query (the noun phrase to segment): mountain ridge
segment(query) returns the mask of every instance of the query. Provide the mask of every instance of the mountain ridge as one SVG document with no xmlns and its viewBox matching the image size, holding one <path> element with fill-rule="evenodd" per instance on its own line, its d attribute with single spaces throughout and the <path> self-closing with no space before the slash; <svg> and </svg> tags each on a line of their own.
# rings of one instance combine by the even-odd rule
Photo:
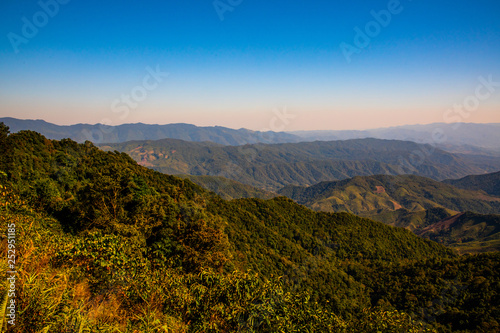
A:
<svg viewBox="0 0 500 333">
<path fill-rule="evenodd" d="M 167 124 L 163 125 L 154 124 L 134 123 L 111 126 L 100 124 L 93 124 L 57 125 L 41 120 L 24 120 L 8 117 L 10 118 L 0 118 L 0 121 L 10 127 L 13 133 L 23 130 L 32 130 L 40 133 L 50 139 L 61 140 L 67 137 L 80 143 L 88 140 L 97 143 L 115 143 L 136 140 L 157 140 L 166 138 L 179 139 L 196 142 L 209 141 L 226 145 L 238 145 L 261 142 L 267 143 L 290 142 L 300 141 L 299 137 L 283 132 L 267 131 L 263 132 L 250 130 L 242 128 L 238 129 L 233 129 L 220 126 L 212 126 L 200 127 L 195 125 L 184 123 Z"/>
<path fill-rule="evenodd" d="M 439 329 L 458 332 L 497 327 L 498 302 L 481 302 L 495 296 L 500 258 L 497 254 L 459 257 L 450 249 L 435 242 L 417 237 L 409 231 L 347 213 L 315 212 L 286 198 L 224 200 L 188 180 L 160 173 L 139 165 L 126 153 L 102 151 L 90 142 L 79 144 L 71 140 L 49 140 L 36 132 L 24 131 L 8 135 L 8 130 L 0 124 L 0 169 L 0 220 L 16 224 L 19 240 L 16 244 L 23 270 L 15 287 L 24 313 L 16 320 L 16 329 L 27 332 L 44 330 L 50 323 L 52 331 L 74 330 L 113 331 L 127 327 L 146 332 L 163 329 L 164 325 L 188 332 L 224 331 L 229 332 L 351 332 L 377 329 L 395 332 L 418 332 L 424 327 L 434 333 Z M 8 287 L 6 280 L 0 287 L 3 296 Z M 5 247 L 2 265 L 8 265 Z"/>
<path fill-rule="evenodd" d="M 33 130 L 42 134 L 51 139 L 57 139 L 70 138 L 80 143 L 88 140 L 99 144 L 106 143 L 117 143 L 135 140 L 157 140 L 167 138 L 181 139 L 188 141 L 211 141 L 227 145 L 241 145 L 261 142 L 266 143 L 287 143 L 341 140 L 368 138 L 409 141 L 423 144 L 427 143 L 450 152 L 472 153 L 490 156 L 500 156 L 500 124 L 496 123 L 437 123 L 422 125 L 406 125 L 364 130 L 346 130 L 290 131 L 279 132 L 267 131 L 256 131 L 243 128 L 235 129 L 218 126 L 198 126 L 186 123 L 159 124 L 131 123 L 112 126 L 100 124 L 89 124 L 57 125 L 41 119 L 34 120 L 5 117 L 0 120 L 11 128 L 11 132 L 16 132 L 20 130 Z"/>
<path fill-rule="evenodd" d="M 500 198 L 486 195 L 485 192 L 460 189 L 448 184 L 413 175 L 394 176 L 382 175 L 362 176 L 340 181 L 323 182 L 308 187 L 288 186 L 278 191 L 279 195 L 284 195 L 316 211 L 335 212 L 343 211 L 369 218 L 391 225 L 406 228 L 421 236 L 458 248 L 462 251 L 476 252 L 500 250 L 500 228 L 498 224 L 500 220 Z M 450 224 L 464 215 L 461 224 Z M 488 231 L 479 231 L 487 227 Z"/>
<path fill-rule="evenodd" d="M 469 175 L 463 178 L 459 179 L 448 179 L 443 181 L 443 182 L 454 186 L 459 188 L 473 190 L 481 190 L 490 195 L 500 196 L 500 171 L 498 172 L 481 175 Z"/>
<path fill-rule="evenodd" d="M 126 152 L 139 163 L 168 174 L 182 174 L 220 176 L 272 192 L 286 185 L 312 185 L 321 181 L 350 178 L 359 175 L 416 173 L 434 179 L 459 178 L 469 174 L 490 172 L 500 168 L 500 160 L 493 159 L 482 162 L 465 162 L 463 158 L 428 145 L 423 145 L 408 141 L 386 140 L 369 138 L 340 141 L 323 141 L 292 143 L 243 145 L 244 146 L 224 146 L 208 143 L 187 142 L 174 139 L 165 139 L 154 141 L 133 141 L 115 144 L 101 145 L 102 149 Z"/>
</svg>

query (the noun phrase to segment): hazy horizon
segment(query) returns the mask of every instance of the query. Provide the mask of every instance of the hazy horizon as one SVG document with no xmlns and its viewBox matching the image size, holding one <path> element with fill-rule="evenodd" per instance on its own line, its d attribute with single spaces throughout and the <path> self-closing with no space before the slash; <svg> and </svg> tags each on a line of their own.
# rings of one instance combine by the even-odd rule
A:
<svg viewBox="0 0 500 333">
<path fill-rule="evenodd" d="M 43 0 L 31 3 L 8 2 L 0 5 L 4 17 L 0 28 L 0 117 L 39 119 L 58 124 L 99 123 L 114 125 L 139 122 L 157 124 L 186 123 L 201 126 L 221 126 L 238 129 L 287 131 L 308 130 L 358 130 L 442 122 L 500 123 L 500 2 L 484 0 L 472 4 L 464 0 L 439 2 L 402 0 L 374 1 L 367 3 L 333 3 L 320 0 L 304 3 L 249 1 L 210 1 L 196 5 L 176 2 L 98 1 Z"/>
<path fill-rule="evenodd" d="M 282 132 L 293 132 L 326 131 L 364 131 L 393 128 L 404 127 L 423 126 L 438 125 L 447 124 L 443 122 L 435 122 L 437 123 L 405 124 L 393 126 L 375 127 L 362 128 L 360 129 L 351 128 L 338 130 L 334 129 L 311 130 L 307 129 L 285 130 Z M 259 131 L 264 129 L 255 129 L 244 127 L 231 127 L 219 125 L 208 125 L 206 126 L 183 122 L 169 123 L 155 123 L 133 122 L 134 123 L 125 122 L 123 123 L 110 125 L 112 126 L 131 125 L 139 124 L 148 125 L 156 125 L 160 126 L 169 125 L 183 124 L 188 125 L 193 125 L 199 127 L 223 127 L 236 130 L 245 129 L 250 130 Z M 0 116 L 0 118 L 12 118 L 20 120 L 33 121 L 44 121 L 48 123 L 60 126 L 91 125 L 89 126 L 104 125 L 106 124 L 100 123 L 63 123 L 51 122 L 41 118 L 33 119 L 35 118 L 27 118 L 23 119 L 14 117 L 6 116 Z M 500 122 L 483 123 L 463 122 L 458 122 L 461 124 L 493 125 L 500 125 Z M 266 128 L 263 130 L 271 130 Z"/>
</svg>

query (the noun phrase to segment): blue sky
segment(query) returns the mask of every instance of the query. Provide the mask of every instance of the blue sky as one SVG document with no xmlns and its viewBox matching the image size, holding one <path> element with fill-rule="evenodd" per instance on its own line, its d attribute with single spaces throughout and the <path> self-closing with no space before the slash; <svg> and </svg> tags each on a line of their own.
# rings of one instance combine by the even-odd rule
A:
<svg viewBox="0 0 500 333">
<path fill-rule="evenodd" d="M 0 116 L 47 120 L 58 124 L 99 123 L 117 124 L 138 122 L 163 124 L 181 122 L 205 126 L 219 125 L 236 128 L 291 130 L 332 129 L 357 129 L 458 120 L 469 122 L 500 122 L 500 85 L 469 112 L 455 113 L 451 118 L 449 109 L 470 99 L 481 84 L 480 77 L 500 83 L 500 2 L 491 0 L 463 1 L 392 0 L 388 1 L 329 1 L 197 0 L 128 1 L 60 0 L 25 1 L 3 0 L 0 7 Z M 277 111 L 291 115 L 278 126 L 274 120 Z M 370 39 L 356 45 L 356 31 L 360 31 Z M 346 57 L 341 45 L 349 45 L 358 50 Z M 166 74 L 157 81 L 149 76 L 152 69 Z M 373 11 L 385 19 L 381 24 L 374 19 Z M 37 31 L 29 31 L 32 24 Z"/>
</svg>

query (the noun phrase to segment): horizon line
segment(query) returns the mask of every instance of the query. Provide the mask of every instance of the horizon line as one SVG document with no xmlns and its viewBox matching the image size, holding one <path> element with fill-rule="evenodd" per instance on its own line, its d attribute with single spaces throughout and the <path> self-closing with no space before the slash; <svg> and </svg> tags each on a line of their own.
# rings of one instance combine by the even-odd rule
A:
<svg viewBox="0 0 500 333">
<path fill-rule="evenodd" d="M 94 123 L 96 124 L 87 123 L 59 124 L 47 121 L 43 119 L 24 119 L 7 116 L 3 117 L 0 117 L 0 120 L 5 119 L 12 119 L 22 121 L 40 121 L 49 124 L 62 127 L 69 127 L 81 125 L 92 126 L 97 126 L 116 127 L 130 125 L 162 126 L 175 125 L 187 125 L 202 128 L 217 128 L 217 127 L 235 130 L 246 130 L 256 132 L 263 132 L 265 131 L 251 129 L 243 127 L 237 128 L 217 125 L 209 126 L 203 126 L 190 123 L 181 122 L 177 123 L 167 123 L 163 124 L 155 123 L 154 124 L 141 122 L 129 123 L 125 123 L 114 125 L 108 125 L 101 123 Z M 490 125 L 500 125 L 500 122 L 455 122 L 451 123 L 441 122 L 434 122 L 430 123 L 425 123 L 407 124 L 383 127 L 379 127 L 360 129 L 311 129 L 303 130 L 281 131 L 272 131 L 270 132 L 283 133 L 310 132 L 328 132 L 333 131 L 337 132 L 344 131 L 365 131 L 383 129 L 389 129 L 401 127 L 416 126 L 444 125 L 467 124 Z"/>
</svg>

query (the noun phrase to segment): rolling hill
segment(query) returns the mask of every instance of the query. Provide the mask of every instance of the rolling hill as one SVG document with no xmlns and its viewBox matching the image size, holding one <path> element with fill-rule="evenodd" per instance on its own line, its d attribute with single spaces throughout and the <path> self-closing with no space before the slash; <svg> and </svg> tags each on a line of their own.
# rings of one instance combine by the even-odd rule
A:
<svg viewBox="0 0 500 333">
<path fill-rule="evenodd" d="M 447 218 L 418 230 L 417 235 L 421 236 L 452 247 L 463 253 L 467 253 L 493 251 L 500 251 L 500 215 L 484 215 L 471 212 L 464 212 Z"/>
<path fill-rule="evenodd" d="M 124 153 L 102 151 L 91 143 L 79 144 L 71 140 L 49 140 L 35 132 L 25 131 L 9 135 L 0 123 L 0 149 L 11 158 L 0 160 L 0 221 L 16 225 L 18 240 L 16 244 L 17 262 L 22 268 L 16 286 L 20 308 L 24 311 L 15 324 L 19 331 L 65 330 L 110 331 L 130 327 L 143 331 L 172 330 L 197 332 L 208 331 L 274 332 L 279 331 L 342 332 L 367 331 L 371 328 L 409 332 L 427 330 L 478 331 L 484 328 L 494 329 L 499 307 L 495 299 L 500 257 L 495 254 L 460 257 L 443 245 L 414 236 L 410 231 L 346 213 L 315 212 L 286 198 L 224 200 L 187 180 L 163 174 L 139 165 Z M 0 286 L 0 294 L 5 295 L 8 286 L 5 280 Z M 7 267 L 5 245 L 0 265 Z"/>
<path fill-rule="evenodd" d="M 471 190 L 482 191 L 490 195 L 496 196 L 500 196 L 500 171 L 499 172 L 481 175 L 473 175 L 467 176 L 461 179 L 452 179 L 444 180 L 443 182 L 454 186 L 459 188 Z"/>
<path fill-rule="evenodd" d="M 459 247 L 463 250 L 478 252 L 483 251 L 500 250 L 498 228 L 495 227 L 500 215 L 482 215 L 469 212 L 465 214 L 459 212 L 473 211 L 485 214 L 500 214 L 500 198 L 489 196 L 481 192 L 459 189 L 449 185 L 426 178 L 412 175 L 397 176 L 377 175 L 379 176 L 357 177 L 341 181 L 329 182 L 324 182 L 308 187 L 287 186 L 278 192 L 316 211 L 337 212 L 343 211 L 366 217 L 392 225 L 409 229 L 418 235 L 438 241 L 454 247 Z M 457 218 L 463 216 L 457 223 L 451 225 L 446 222 Z M 462 222 L 465 217 L 469 218 L 466 222 Z"/>
<path fill-rule="evenodd" d="M 229 179 L 223 177 L 211 176 L 178 175 L 178 177 L 190 179 L 194 183 L 206 189 L 215 193 L 223 198 L 223 199 L 228 200 L 246 198 L 270 199 L 279 196 L 275 193 L 266 191 Z"/>
<path fill-rule="evenodd" d="M 311 185 L 323 181 L 344 179 L 362 175 L 415 173 L 438 180 L 463 177 L 468 174 L 489 172 L 496 169 L 500 161 L 479 166 L 467 164 L 459 157 L 428 145 L 420 145 L 412 142 L 389 140 L 369 139 L 323 142 L 319 141 L 311 142 L 280 144 L 259 144 L 239 146 L 225 146 L 207 142 L 200 143 L 169 139 L 153 141 L 135 141 L 100 146 L 104 149 L 125 152 L 140 164 L 168 174 L 183 174 L 220 176 L 269 191 L 275 191 L 286 185 Z"/>
<path fill-rule="evenodd" d="M 453 186 L 427 178 L 414 175 L 391 176 L 387 175 L 377 175 L 375 176 L 356 177 L 346 180 L 320 183 L 312 186 L 306 187 L 289 186 L 282 189 L 277 193 L 286 196 L 317 211 L 344 211 L 364 216 L 371 216 L 388 211 L 395 211 L 401 209 L 412 212 L 419 211 L 440 207 L 453 211 L 463 212 L 469 210 L 486 214 L 500 214 L 500 198 L 485 195 L 480 192 L 458 189 Z"/>
</svg>

